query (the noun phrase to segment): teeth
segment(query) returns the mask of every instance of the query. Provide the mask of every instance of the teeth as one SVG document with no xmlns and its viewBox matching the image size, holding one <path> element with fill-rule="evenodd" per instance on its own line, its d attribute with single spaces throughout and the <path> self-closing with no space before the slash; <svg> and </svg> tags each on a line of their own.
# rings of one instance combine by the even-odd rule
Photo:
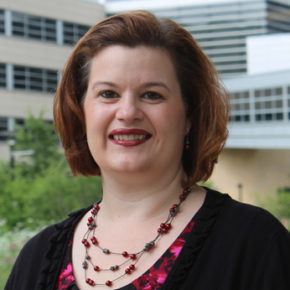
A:
<svg viewBox="0 0 290 290">
<path fill-rule="evenodd" d="M 114 135 L 112 136 L 114 140 L 122 140 L 120 141 L 127 140 L 144 140 L 146 139 L 146 135 Z"/>
</svg>

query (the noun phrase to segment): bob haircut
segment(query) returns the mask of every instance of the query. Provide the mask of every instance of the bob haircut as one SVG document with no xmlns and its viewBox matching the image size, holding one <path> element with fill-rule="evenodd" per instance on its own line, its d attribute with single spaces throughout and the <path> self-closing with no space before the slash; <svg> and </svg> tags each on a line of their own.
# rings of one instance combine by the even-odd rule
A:
<svg viewBox="0 0 290 290">
<path fill-rule="evenodd" d="M 101 174 L 99 166 L 94 160 L 89 150 L 86 140 L 86 127 L 82 103 L 87 90 L 91 61 L 94 56 L 101 50 L 111 45 L 123 45 L 129 47 L 134 47 L 142 45 L 164 49 L 168 52 L 174 65 L 185 105 L 187 117 L 192 125 L 189 133 L 190 149 L 183 152 L 181 161 L 188 178 L 187 185 L 192 185 L 199 181 L 205 181 L 210 177 L 219 154 L 223 148 L 227 135 L 227 125 L 229 109 L 229 96 L 220 83 L 215 68 L 188 31 L 169 19 L 157 19 L 152 13 L 145 11 L 133 11 L 110 17 L 93 26 L 79 41 L 68 60 L 64 70 L 62 78 L 56 93 L 54 107 L 54 119 L 56 128 L 60 136 L 67 160 L 74 175 L 79 174 L 88 176 Z"/>
</svg>

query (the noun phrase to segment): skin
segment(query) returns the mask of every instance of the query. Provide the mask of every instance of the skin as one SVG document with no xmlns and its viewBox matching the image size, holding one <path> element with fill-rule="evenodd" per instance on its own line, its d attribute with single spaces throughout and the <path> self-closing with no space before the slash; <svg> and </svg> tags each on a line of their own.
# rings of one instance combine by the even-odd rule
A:
<svg viewBox="0 0 290 290">
<path fill-rule="evenodd" d="M 86 123 L 88 145 L 93 156 L 102 171 L 102 175 L 121 174 L 123 179 L 125 174 L 142 175 L 151 171 L 153 176 L 165 172 L 173 163 L 175 171 L 180 170 L 180 159 L 183 146 L 183 137 L 189 129 L 189 125 L 186 120 L 184 104 L 181 97 L 180 89 L 172 63 L 166 52 L 160 49 L 155 49 L 144 47 L 133 48 L 118 46 L 113 46 L 103 50 L 93 59 L 87 92 L 84 102 L 84 108 Z M 109 138 L 110 131 L 125 128 L 133 128 L 146 130 L 152 136 L 144 144 L 129 147 L 117 145 Z M 154 162 L 158 159 L 158 164 Z"/>
<path fill-rule="evenodd" d="M 114 45 L 101 50 L 92 60 L 87 92 L 84 99 L 83 106 L 85 117 L 88 144 L 93 157 L 101 169 L 103 184 L 103 198 L 98 216 L 96 234 L 100 243 L 108 248 L 121 252 L 125 249 L 130 252 L 135 252 L 139 250 L 149 241 L 156 236 L 156 230 L 161 222 L 166 219 L 170 207 L 178 201 L 178 197 L 182 191 L 181 181 L 185 176 L 182 168 L 181 159 L 184 143 L 184 137 L 190 128 L 190 124 L 185 118 L 185 106 L 182 100 L 181 93 L 174 66 L 167 52 L 159 48 L 154 48 L 143 46 L 132 48 Z M 157 248 L 142 257 L 135 272 L 115 282 L 113 289 L 126 285 L 146 271 L 162 254 L 177 237 L 204 201 L 205 194 L 203 190 L 198 187 L 194 187 L 193 192 L 183 204 L 180 212 L 174 220 L 173 229 L 159 240 Z M 81 265 L 84 253 L 83 247 L 80 243 L 73 242 L 73 262 L 74 272 L 78 286 L 82 289 L 92 289 L 84 281 Z M 124 260 L 114 256 L 105 256 L 97 251 L 91 253 L 93 259 L 104 267 L 120 263 Z M 80 241 L 87 228 L 86 224 L 89 212 L 81 221 L 76 228 L 73 241 Z M 106 272 L 99 272 L 97 276 L 100 282 L 112 279 L 119 275 Z M 89 269 L 88 274 L 95 278 L 95 273 Z M 97 289 L 108 289 L 105 287 L 97 287 Z M 126 134 L 120 137 L 114 135 Z"/>
</svg>

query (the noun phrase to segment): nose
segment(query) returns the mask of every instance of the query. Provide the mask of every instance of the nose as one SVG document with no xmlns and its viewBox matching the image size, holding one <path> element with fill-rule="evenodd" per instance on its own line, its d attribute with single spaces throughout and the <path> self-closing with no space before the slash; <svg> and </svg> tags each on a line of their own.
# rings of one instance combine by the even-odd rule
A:
<svg viewBox="0 0 290 290">
<path fill-rule="evenodd" d="M 116 118 L 121 121 L 128 123 L 138 120 L 141 120 L 143 117 L 143 112 L 140 105 L 138 98 L 137 98 L 131 94 L 127 94 L 122 96 L 118 103 L 118 106 L 116 114 Z"/>
</svg>

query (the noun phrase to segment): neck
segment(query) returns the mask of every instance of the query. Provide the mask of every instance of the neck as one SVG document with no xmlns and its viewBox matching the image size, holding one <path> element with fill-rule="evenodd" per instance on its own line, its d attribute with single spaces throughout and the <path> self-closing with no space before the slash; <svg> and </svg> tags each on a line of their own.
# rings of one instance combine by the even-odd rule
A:
<svg viewBox="0 0 290 290">
<path fill-rule="evenodd" d="M 133 217 L 136 221 L 160 216 L 174 203 L 178 201 L 178 197 L 182 191 L 181 181 L 184 175 L 183 169 L 179 169 L 176 173 L 170 176 L 169 175 L 153 179 L 148 180 L 143 176 L 139 179 L 131 175 L 128 180 L 124 180 L 124 178 L 116 178 L 116 176 L 108 175 L 103 173 L 103 191 L 102 210 L 106 217 L 112 220 L 118 219 L 131 220 Z"/>
</svg>

